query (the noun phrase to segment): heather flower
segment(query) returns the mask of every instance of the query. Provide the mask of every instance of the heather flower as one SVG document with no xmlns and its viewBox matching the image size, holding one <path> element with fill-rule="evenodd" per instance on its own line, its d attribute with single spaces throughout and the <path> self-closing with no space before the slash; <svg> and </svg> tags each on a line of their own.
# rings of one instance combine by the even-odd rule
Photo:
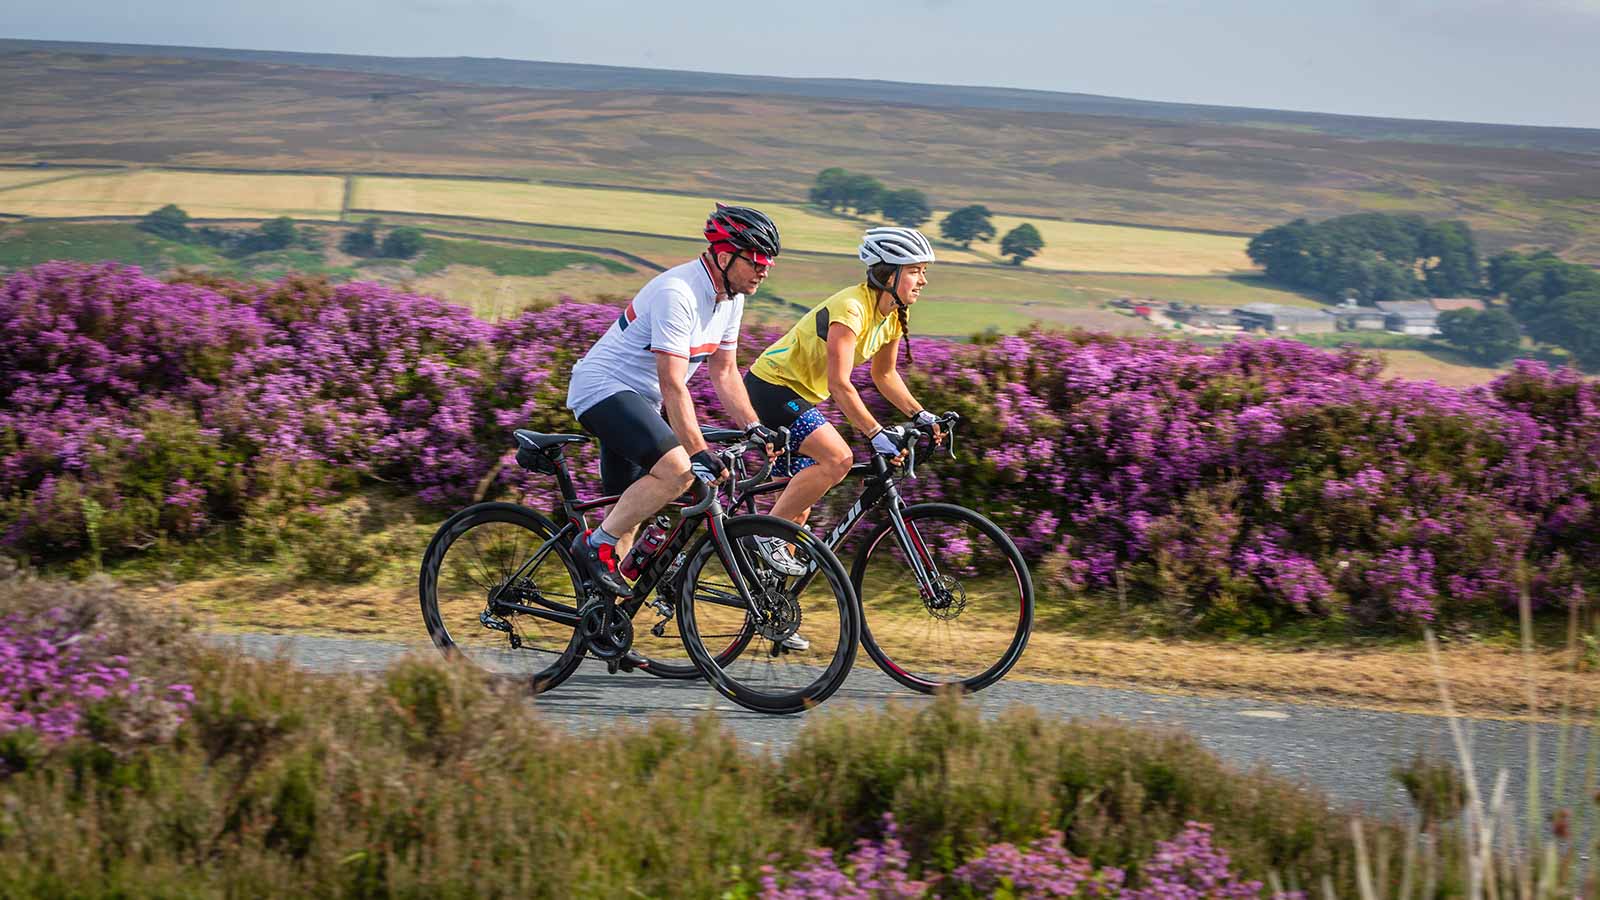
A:
<svg viewBox="0 0 1600 900">
<path fill-rule="evenodd" d="M 1170 340 L 1033 330 L 980 345 L 918 339 L 907 381 L 926 406 L 960 411 L 959 458 L 924 461 L 909 497 L 973 505 L 1011 532 L 1041 582 L 1094 592 L 1130 583 L 1134 600 L 1170 595 L 1173 577 L 1195 604 L 1223 595 L 1280 616 L 1341 615 L 1404 626 L 1510 608 L 1524 580 L 1537 607 L 1566 605 L 1575 587 L 1600 581 L 1600 388 L 1568 370 L 1523 361 L 1491 385 L 1466 390 L 1383 378 L 1374 359 L 1277 340 L 1239 340 L 1216 349 Z M 564 403 L 570 366 L 616 318 L 615 306 L 564 302 L 490 326 L 462 307 L 374 284 L 331 285 L 302 277 L 271 284 L 167 284 L 125 266 L 54 263 L 11 274 L 0 288 L 0 542 L 12 553 L 36 557 L 134 553 L 157 535 L 190 540 L 284 493 L 333 497 L 368 478 L 402 486 L 430 504 L 459 505 L 485 483 L 545 508 L 553 499 L 552 479 L 523 471 L 511 460 L 510 429 L 578 430 Z M 727 424 L 708 378 L 698 376 L 689 387 L 706 423 Z M 568 452 L 582 487 L 593 489 L 597 458 L 592 443 Z M 747 329 L 738 353 L 745 364 L 779 334 L 776 329 Z M 813 520 L 823 528 L 854 499 L 844 488 L 825 498 Z M 875 415 L 890 422 L 898 414 L 870 388 L 862 393 Z M 317 484 L 290 491 L 279 481 L 290 471 Z M 851 378 L 867 389 L 871 373 L 862 365 Z"/>
<path fill-rule="evenodd" d="M 95 652 L 104 637 L 73 629 L 63 609 L 57 608 L 32 618 L 14 614 L 0 619 L 0 734 L 26 730 L 35 734 L 49 747 L 88 735 L 88 716 L 95 708 L 107 714 L 99 718 L 115 724 L 121 734 L 99 736 L 141 740 L 170 738 L 194 702 L 193 688 L 185 683 L 161 687 L 130 670 L 126 659 L 119 656 L 103 657 Z"/>
</svg>

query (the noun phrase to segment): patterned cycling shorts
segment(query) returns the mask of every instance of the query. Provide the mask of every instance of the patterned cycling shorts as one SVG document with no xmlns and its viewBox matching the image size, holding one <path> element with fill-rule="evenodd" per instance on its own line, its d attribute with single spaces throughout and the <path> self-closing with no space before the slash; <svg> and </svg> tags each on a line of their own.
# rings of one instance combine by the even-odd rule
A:
<svg viewBox="0 0 1600 900">
<path fill-rule="evenodd" d="M 792 477 L 804 469 L 815 464 L 815 460 L 800 453 L 799 447 L 811 434 L 824 425 L 828 424 L 827 419 L 813 406 L 804 411 L 788 426 L 790 430 L 788 444 L 790 465 L 785 466 L 785 458 L 781 457 L 774 462 L 772 473 L 773 477 Z"/>
</svg>

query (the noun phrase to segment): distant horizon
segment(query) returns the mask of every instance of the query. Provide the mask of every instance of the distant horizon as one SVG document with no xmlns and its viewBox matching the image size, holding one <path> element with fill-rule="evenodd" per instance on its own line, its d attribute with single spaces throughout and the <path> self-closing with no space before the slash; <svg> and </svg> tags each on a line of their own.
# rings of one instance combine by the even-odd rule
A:
<svg viewBox="0 0 1600 900">
<path fill-rule="evenodd" d="M 976 0 L 906 0 L 890 6 L 831 0 L 727 12 L 670 0 L 590 0 L 579 7 L 551 8 L 509 0 L 282 0 L 270 5 L 218 5 L 205 0 L 148 0 L 133 8 L 94 0 L 13 0 L 7 37 L 141 45 L 430 59 L 477 58 L 797 79 L 833 79 L 1065 93 L 1189 105 L 1429 122 L 1599 129 L 1600 0 L 1371 0 L 1351 4 L 1287 5 L 1275 0 L 1089 0 L 1065 5 L 1051 0 L 1012 0 L 1002 15 Z"/>
<path fill-rule="evenodd" d="M 1132 102 L 1181 106 L 1202 109 L 1257 111 L 1300 115 L 1402 122 L 1471 125 L 1568 131 L 1600 132 L 1600 126 L 1569 125 L 1338 112 L 1316 109 L 1202 102 L 1069 90 L 956 81 L 914 81 L 898 78 L 851 75 L 778 75 L 710 69 L 588 62 L 503 56 L 463 54 L 403 54 L 269 48 L 202 44 L 151 43 L 131 41 L 96 41 L 64 38 L 0 37 L 0 41 L 11 41 L 115 47 L 212 51 L 409 60 L 474 60 L 597 68 L 613 70 L 656 71 L 712 76 L 769 79 L 791 82 L 854 82 L 1004 91 L 1032 94 L 1091 97 Z"/>
</svg>

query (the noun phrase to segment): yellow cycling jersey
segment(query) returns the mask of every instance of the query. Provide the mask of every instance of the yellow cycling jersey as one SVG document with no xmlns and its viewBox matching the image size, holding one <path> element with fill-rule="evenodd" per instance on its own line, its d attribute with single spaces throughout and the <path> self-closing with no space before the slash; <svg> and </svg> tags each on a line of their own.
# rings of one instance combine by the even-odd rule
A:
<svg viewBox="0 0 1600 900">
<path fill-rule="evenodd" d="M 863 364 L 882 348 L 900 339 L 902 332 L 897 315 L 893 309 L 885 316 L 877 313 L 876 292 L 864 282 L 837 293 L 805 314 L 789 332 L 765 350 L 751 367 L 751 373 L 767 382 L 787 387 L 811 403 L 820 403 L 830 396 L 827 375 L 827 335 L 831 324 L 842 324 L 857 336 L 852 367 Z"/>
</svg>

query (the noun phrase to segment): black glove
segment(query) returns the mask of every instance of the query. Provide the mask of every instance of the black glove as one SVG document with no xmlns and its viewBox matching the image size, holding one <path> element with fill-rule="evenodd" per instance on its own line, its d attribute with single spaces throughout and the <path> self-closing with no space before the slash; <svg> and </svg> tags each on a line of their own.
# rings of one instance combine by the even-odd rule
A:
<svg viewBox="0 0 1600 900">
<path fill-rule="evenodd" d="M 716 484 L 722 477 L 726 470 L 721 460 L 718 456 L 707 449 L 696 452 L 691 457 L 691 472 L 697 479 L 708 484 Z"/>
<path fill-rule="evenodd" d="M 748 426 L 745 430 L 745 437 L 747 441 L 757 442 L 768 448 L 773 448 L 781 451 L 783 447 L 778 432 L 757 422 Z"/>
</svg>

